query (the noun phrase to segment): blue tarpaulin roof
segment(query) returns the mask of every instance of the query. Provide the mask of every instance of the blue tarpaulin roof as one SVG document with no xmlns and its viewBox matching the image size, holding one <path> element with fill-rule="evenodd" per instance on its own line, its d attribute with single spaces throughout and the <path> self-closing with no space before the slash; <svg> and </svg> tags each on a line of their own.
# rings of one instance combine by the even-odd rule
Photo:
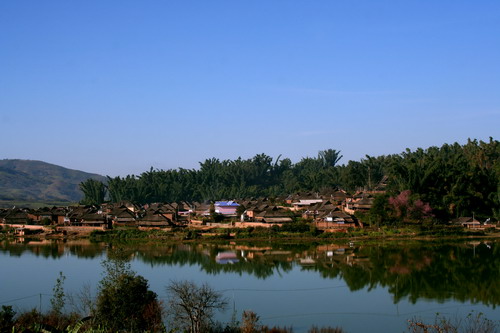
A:
<svg viewBox="0 0 500 333">
<path fill-rule="evenodd" d="M 216 201 L 214 205 L 217 206 L 232 206 L 236 207 L 240 205 L 239 204 L 233 201 Z"/>
</svg>

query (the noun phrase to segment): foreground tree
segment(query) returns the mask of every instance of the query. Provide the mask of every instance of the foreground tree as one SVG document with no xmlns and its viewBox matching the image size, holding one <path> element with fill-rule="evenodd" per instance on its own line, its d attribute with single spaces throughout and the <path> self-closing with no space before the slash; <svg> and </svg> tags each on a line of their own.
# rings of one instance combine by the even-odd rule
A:
<svg viewBox="0 0 500 333">
<path fill-rule="evenodd" d="M 106 275 L 101 282 L 95 311 L 96 322 L 102 325 L 112 332 L 124 331 L 139 332 L 143 331 L 158 332 L 163 330 L 162 317 L 162 306 L 157 298 L 157 294 L 150 290 L 147 280 L 131 271 L 128 263 L 121 259 L 105 260 L 103 264 L 106 271 Z"/>
<path fill-rule="evenodd" d="M 0 311 L 0 332 L 4 333 L 5 332 L 12 332 L 13 330 L 12 328 L 14 324 L 14 318 L 16 314 L 17 313 L 13 310 L 12 306 L 8 306 L 2 305 L 2 307 Z"/>
<path fill-rule="evenodd" d="M 206 332 L 213 325 L 213 315 L 215 311 L 221 311 L 225 310 L 228 303 L 221 293 L 214 290 L 206 283 L 200 286 L 190 281 L 171 281 L 166 288 L 169 295 L 168 307 L 169 311 L 168 315 L 171 323 L 175 328 L 187 331 L 191 333 L 195 333 Z"/>
</svg>

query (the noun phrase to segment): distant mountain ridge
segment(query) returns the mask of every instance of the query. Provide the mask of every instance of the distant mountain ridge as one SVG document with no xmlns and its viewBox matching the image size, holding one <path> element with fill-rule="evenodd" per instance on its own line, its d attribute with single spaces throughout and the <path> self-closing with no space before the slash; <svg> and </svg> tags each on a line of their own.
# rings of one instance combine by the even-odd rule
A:
<svg viewBox="0 0 500 333">
<path fill-rule="evenodd" d="M 5 201 L 17 201 L 46 202 L 58 201 L 65 202 L 78 202 L 83 198 L 83 194 L 78 187 L 80 183 L 90 178 L 105 181 L 106 177 L 96 174 L 87 173 L 82 171 L 74 170 L 41 161 L 13 159 L 0 160 L 0 200 Z"/>
</svg>

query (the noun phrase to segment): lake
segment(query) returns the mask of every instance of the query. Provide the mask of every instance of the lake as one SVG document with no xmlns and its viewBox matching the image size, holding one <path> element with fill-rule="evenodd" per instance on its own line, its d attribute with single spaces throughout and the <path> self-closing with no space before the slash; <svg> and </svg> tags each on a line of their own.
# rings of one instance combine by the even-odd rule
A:
<svg viewBox="0 0 500 333">
<path fill-rule="evenodd" d="M 205 282 L 226 296 L 230 305 L 227 311 L 217 316 L 218 320 L 228 322 L 235 310 L 240 320 L 242 311 L 250 309 L 259 315 L 262 323 L 267 325 L 293 326 L 295 332 L 305 332 L 312 326 L 340 326 L 347 332 L 406 332 L 408 319 L 421 318 L 430 322 L 439 313 L 453 319 L 464 317 L 470 313 L 484 313 L 488 319 L 500 320 L 500 313 L 497 307 L 500 303 L 500 247 L 497 240 L 413 241 L 348 242 L 344 244 L 289 244 L 277 242 L 263 243 L 238 243 L 214 244 L 210 243 L 168 244 L 161 243 L 137 244 L 93 243 L 86 240 L 64 241 L 37 241 L 19 240 L 15 242 L 2 242 L 0 246 L 0 305 L 13 305 L 15 310 L 26 310 L 34 307 L 48 310 L 53 287 L 60 271 L 66 276 L 64 287 L 67 294 L 77 294 L 86 283 L 95 294 L 99 279 L 103 277 L 102 260 L 117 253 L 129 259 L 133 270 L 148 279 L 150 286 L 162 299 L 166 299 L 165 286 L 172 280 L 191 280 L 200 284 Z"/>
</svg>

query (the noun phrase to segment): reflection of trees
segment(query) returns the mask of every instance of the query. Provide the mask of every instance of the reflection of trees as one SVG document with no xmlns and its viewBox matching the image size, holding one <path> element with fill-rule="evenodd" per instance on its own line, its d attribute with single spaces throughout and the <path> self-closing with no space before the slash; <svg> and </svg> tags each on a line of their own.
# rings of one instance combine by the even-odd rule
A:
<svg viewBox="0 0 500 333">
<path fill-rule="evenodd" d="M 84 240 L 82 241 L 47 240 L 46 240 L 41 241 L 11 242 L 4 242 L 0 243 L 0 252 L 7 253 L 11 256 L 20 256 L 26 253 L 32 254 L 46 258 L 56 259 L 62 257 L 67 250 L 73 255 L 80 258 L 94 258 L 100 256 L 102 253 L 104 246 L 103 244 L 93 243 Z"/>
<path fill-rule="evenodd" d="M 329 261 L 319 257 L 315 266 L 308 268 L 320 272 L 322 276 L 330 278 L 339 277 L 343 279 L 351 290 L 358 290 L 362 288 L 372 289 L 378 286 L 386 287 L 393 296 L 396 303 L 407 297 L 413 303 L 420 299 L 431 299 L 442 301 L 453 299 L 464 302 L 469 301 L 475 303 L 479 302 L 495 306 L 500 304 L 500 285 L 498 281 L 500 274 L 500 251 L 497 244 L 481 244 L 472 246 L 467 244 L 435 244 L 427 243 L 413 243 L 404 245 L 372 246 L 363 247 L 354 252 L 353 261 L 345 260 L 348 256 Z"/>
<path fill-rule="evenodd" d="M 69 251 L 72 255 L 82 258 L 92 258 L 100 256 L 106 248 L 108 257 L 119 255 L 129 259 L 136 259 L 153 266 L 184 265 L 199 266 L 208 274 L 235 273 L 241 275 L 247 274 L 264 279 L 276 274 L 289 272 L 302 259 L 306 259 L 303 269 L 317 272 L 325 279 L 342 278 L 352 291 L 365 288 L 369 290 L 379 287 L 387 288 L 393 296 L 396 303 L 405 298 L 414 303 L 421 299 L 431 299 L 441 301 L 452 299 L 463 302 L 477 302 L 495 306 L 500 304 L 500 247 L 498 243 L 464 242 L 406 242 L 402 244 L 384 244 L 351 248 L 340 245 L 313 246 L 309 245 L 277 244 L 261 246 L 252 244 L 236 245 L 214 244 L 169 244 L 157 243 L 128 245 L 124 244 L 115 245 L 80 241 L 53 241 L 22 244 L 5 242 L 0 243 L 0 252 L 13 256 L 19 256 L 28 253 L 47 258 L 57 258 Z M 238 260 L 231 264 L 219 264 L 215 259 L 218 253 L 230 251 L 234 253 Z"/>
<path fill-rule="evenodd" d="M 73 244 L 74 243 L 69 243 L 66 248 L 71 254 L 76 256 L 80 258 L 90 259 L 98 257 L 101 255 L 104 247 L 103 244 L 95 243 L 91 243 L 87 244 L 83 243 L 79 243 Z"/>
<path fill-rule="evenodd" d="M 61 257 L 64 252 L 64 245 L 57 242 L 27 242 L 23 243 L 9 242 L 6 241 L 1 243 L 0 247 L 0 251 L 7 253 L 12 256 L 20 256 L 26 253 L 34 254 L 45 258 L 56 258 Z"/>
<path fill-rule="evenodd" d="M 227 251 L 228 247 L 191 245 L 192 246 L 182 245 L 172 245 L 167 247 L 162 255 L 157 253 L 153 255 L 148 251 L 138 251 L 137 258 L 142 261 L 153 265 L 199 265 L 206 273 L 215 275 L 225 273 L 237 273 L 240 275 L 246 274 L 253 275 L 259 278 L 266 278 L 271 276 L 277 272 L 287 272 L 291 270 L 294 265 L 282 255 L 266 255 L 265 251 L 263 255 L 255 256 L 251 261 L 247 258 L 239 251 L 235 251 L 239 261 L 232 264 L 220 264 L 215 261 L 216 255 L 220 252 Z"/>
</svg>

